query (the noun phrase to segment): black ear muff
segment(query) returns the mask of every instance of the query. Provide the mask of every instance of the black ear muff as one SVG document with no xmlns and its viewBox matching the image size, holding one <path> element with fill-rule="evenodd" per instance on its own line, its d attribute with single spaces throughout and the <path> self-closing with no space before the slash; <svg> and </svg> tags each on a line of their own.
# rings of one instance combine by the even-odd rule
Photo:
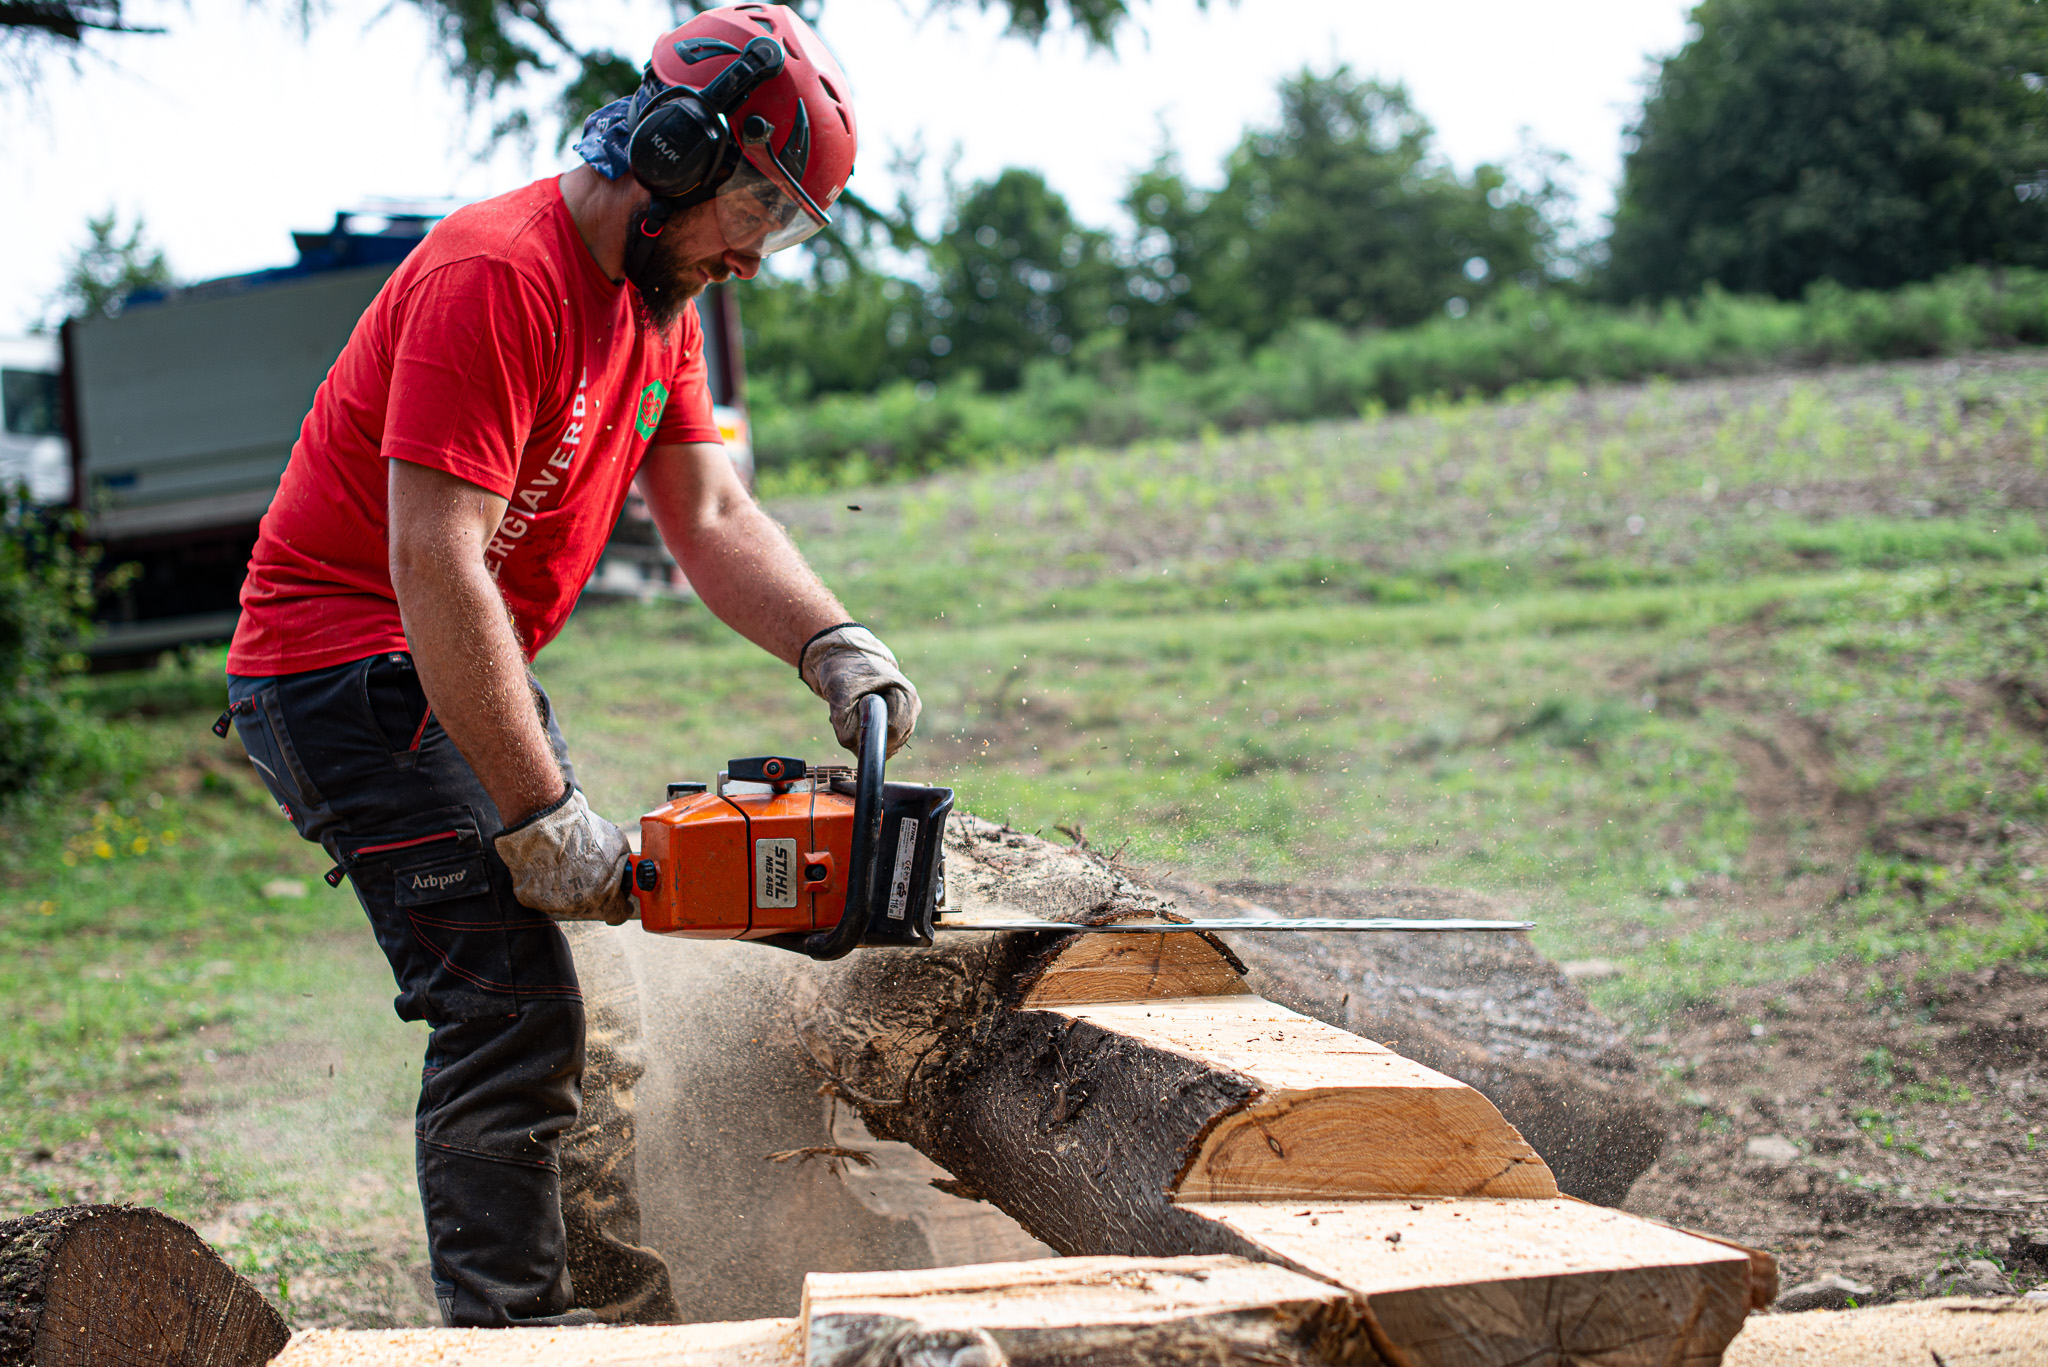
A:
<svg viewBox="0 0 2048 1367">
<path fill-rule="evenodd" d="M 702 186 L 723 157 L 729 136 L 721 120 L 709 111 L 698 92 L 685 87 L 674 87 L 660 94 L 635 125 L 628 146 L 630 169 L 637 180 L 658 198 L 681 197 Z"/>
<path fill-rule="evenodd" d="M 766 81 L 783 70 L 785 51 L 773 38 L 755 37 L 702 91 L 683 86 L 660 88 L 658 93 L 647 94 L 658 82 L 649 67 L 641 96 L 635 96 L 634 122 L 628 145 L 629 166 L 635 178 L 658 199 L 676 199 L 705 188 L 729 160 L 731 138 L 725 119 Z"/>
</svg>

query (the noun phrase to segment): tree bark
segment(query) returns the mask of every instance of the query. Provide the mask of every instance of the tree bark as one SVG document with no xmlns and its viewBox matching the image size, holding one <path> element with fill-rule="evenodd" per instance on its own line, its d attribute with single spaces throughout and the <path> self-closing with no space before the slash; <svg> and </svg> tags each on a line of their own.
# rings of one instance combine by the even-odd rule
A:
<svg viewBox="0 0 2048 1367">
<path fill-rule="evenodd" d="M 1213 937 L 944 932 L 933 951 L 869 951 L 800 974 L 791 1008 L 799 1050 L 878 1137 L 906 1141 L 952 1172 L 951 1191 L 990 1201 L 1063 1255 L 1236 1255 L 1299 1269 L 1354 1293 L 1381 1359 L 1405 1367 L 1575 1360 L 1574 1353 L 1612 1364 L 1711 1363 L 1738 1328 L 1752 1298 L 1752 1266 L 1745 1252 L 1562 1197 L 1545 1162 L 1479 1092 L 1406 1056 L 1252 994 L 1240 976 L 1242 961 Z M 948 830 L 950 918 L 1033 916 L 1085 924 L 1176 915 L 1164 899 L 1101 862 L 965 815 Z"/>
<path fill-rule="evenodd" d="M 1380 935 L 1291 933 L 1227 936 L 1254 991 L 1319 1020 L 1389 1044 L 1404 1055 L 1469 1085 L 1488 1098 L 1545 1159 L 1564 1193 L 1616 1207 L 1660 1153 L 1675 1117 L 1636 1067 L 1634 1054 L 1619 1031 L 1558 968 L 1519 935 Z M 1503 917 L 1503 909 L 1475 893 L 1435 888 L 1333 889 L 1238 883 L 1221 889 L 1177 881 L 1166 886 L 1190 915 L 1245 915 L 1247 911 L 1322 916 Z"/>
<path fill-rule="evenodd" d="M 189 1227 L 155 1210 L 92 1204 L 51 1210 L 0 1223 L 0 1367 L 252 1367 L 276 1356 L 290 1336 L 286 1324 L 249 1283 L 226 1265 Z"/>
</svg>

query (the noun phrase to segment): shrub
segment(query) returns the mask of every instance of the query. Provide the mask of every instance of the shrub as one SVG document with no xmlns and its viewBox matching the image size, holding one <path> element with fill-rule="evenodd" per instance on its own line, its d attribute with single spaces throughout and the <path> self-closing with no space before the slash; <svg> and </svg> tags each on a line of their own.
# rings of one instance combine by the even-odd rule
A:
<svg viewBox="0 0 2048 1367">
<path fill-rule="evenodd" d="M 1017 390 L 990 395 L 971 374 L 939 386 L 896 383 L 869 395 L 833 394 L 808 402 L 786 401 L 765 385 L 757 396 L 755 436 L 764 489 L 776 493 L 839 486 L 1006 458 L 1040 456 L 1070 444 L 1122 445 L 1136 440 L 1398 409 L 1435 396 L 1494 395 L 1538 384 L 1614 382 L 1952 354 L 1975 349 L 2048 344 L 2048 272 L 1970 270 L 1894 291 L 1850 291 L 1823 282 L 1798 303 L 1734 295 L 1712 288 L 1693 301 L 1619 307 L 1511 288 L 1464 319 L 1443 318 L 1406 330 L 1348 333 L 1319 320 L 1297 323 L 1248 356 L 1227 337 L 1197 337 L 1182 345 L 1182 359 L 1123 369 L 1112 349 L 1087 368 L 1044 359 L 1028 368 Z"/>
<path fill-rule="evenodd" d="M 23 490 L 10 491 L 0 509 L 5 535 L 0 540 L 0 809 L 40 792 L 80 766 L 86 751 L 83 727 L 61 696 L 63 680 L 84 665 L 77 648 L 88 625 L 93 598 L 89 559 L 73 551 L 69 516 L 54 517 L 28 504 Z"/>
</svg>

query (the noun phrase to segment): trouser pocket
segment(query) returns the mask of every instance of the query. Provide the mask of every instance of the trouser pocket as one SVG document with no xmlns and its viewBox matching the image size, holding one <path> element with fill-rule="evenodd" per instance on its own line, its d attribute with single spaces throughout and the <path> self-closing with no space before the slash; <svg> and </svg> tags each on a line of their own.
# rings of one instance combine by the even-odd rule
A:
<svg viewBox="0 0 2048 1367">
<path fill-rule="evenodd" d="M 308 775 L 284 719 L 277 686 L 272 683 L 237 701 L 230 709 L 235 728 L 250 761 L 285 816 L 308 838 L 319 839 L 308 827 L 326 808 L 324 797 Z"/>
<path fill-rule="evenodd" d="M 433 711 L 425 696 L 411 655 L 403 652 L 390 652 L 367 660 L 362 676 L 362 700 L 365 711 L 396 768 L 404 772 L 418 765 L 421 749 L 436 726 Z"/>
<path fill-rule="evenodd" d="M 580 1000 L 572 959 L 562 933 L 549 917 L 520 905 L 510 893 L 508 875 L 482 842 L 475 816 L 466 806 L 419 813 L 407 830 L 337 840 L 336 858 L 354 885 L 401 989 L 394 1005 L 401 1018 L 449 1022 L 503 1016 L 527 999 Z"/>
</svg>

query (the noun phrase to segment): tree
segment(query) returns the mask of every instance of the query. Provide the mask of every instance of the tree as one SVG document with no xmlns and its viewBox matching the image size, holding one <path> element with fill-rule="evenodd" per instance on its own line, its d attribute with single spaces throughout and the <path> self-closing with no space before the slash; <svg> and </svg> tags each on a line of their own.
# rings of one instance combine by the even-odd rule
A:
<svg viewBox="0 0 2048 1367">
<path fill-rule="evenodd" d="M 532 138 L 539 121 L 555 121 L 564 144 L 589 111 L 637 87 L 644 57 L 581 46 L 545 0 L 412 0 L 431 23 L 449 70 L 479 108 L 494 109 L 491 136 Z M 13 52 L 18 77 L 32 80 L 38 57 L 47 52 L 76 53 L 98 32 L 161 33 L 162 29 L 135 27 L 123 18 L 122 0 L 0 0 L 0 52 Z M 1035 43 L 1054 24 L 1063 20 L 1082 33 L 1092 45 L 1109 49 L 1132 10 L 1131 0 L 973 0 L 980 7 L 1007 11 L 1010 32 Z M 794 7 L 815 21 L 823 0 L 794 0 Z M 712 0 L 672 0 L 678 10 L 713 8 Z M 316 14 L 315 0 L 292 0 L 304 21 Z M 934 8 L 960 7 L 970 0 L 935 0 Z M 535 94 L 543 76 L 552 93 Z"/>
<path fill-rule="evenodd" d="M 1140 228 L 1138 268 L 1129 284 L 1134 313 L 1154 312 L 1139 328 L 1170 334 L 1177 323 L 1159 324 L 1158 309 L 1261 343 L 1294 319 L 1319 318 L 1347 327 L 1407 325 L 1482 297 L 1507 280 L 1542 278 L 1552 265 L 1562 193 L 1547 175 L 1526 186 L 1493 164 L 1461 176 L 1433 149 L 1434 131 L 1402 87 L 1360 79 L 1341 66 L 1326 76 L 1305 71 L 1282 83 L 1280 124 L 1248 133 L 1228 160 L 1223 187 L 1206 195 L 1188 188 L 1167 159 L 1136 180 L 1128 204 Z"/>
<path fill-rule="evenodd" d="M 132 26 L 123 17 L 121 0 L 0 0 L 0 51 L 11 51 L 24 75 L 32 75 L 35 58 L 44 50 L 79 49 L 93 33 L 161 33 L 161 28 Z"/>
<path fill-rule="evenodd" d="M 930 311 L 931 298 L 920 285 L 890 276 L 861 263 L 830 256 L 806 279 L 786 279 L 766 272 L 748 286 L 742 302 L 749 384 L 769 386 L 773 399 L 798 400 L 819 392 L 872 392 L 895 380 L 925 380 L 935 369 L 929 342 L 944 326 Z"/>
<path fill-rule="evenodd" d="M 2033 0 L 1706 0 L 1693 11 L 1694 36 L 1661 68 L 1634 128 L 1610 242 L 1609 290 L 1622 299 L 1690 294 L 1706 283 L 1790 297 L 1822 278 L 1857 288 L 1888 288 L 1970 263 L 2048 264 L 2048 7 Z"/>
<path fill-rule="evenodd" d="M 117 314 L 129 297 L 138 292 L 167 289 L 175 282 L 164 252 L 146 242 L 144 223 L 139 216 L 123 237 L 115 209 L 88 220 L 88 239 L 67 268 L 64 283 L 50 301 L 60 317 Z"/>
<path fill-rule="evenodd" d="M 949 357 L 948 368 L 975 369 L 993 389 L 1015 388 L 1030 360 L 1069 354 L 1081 339 L 1104 324 L 1118 276 L 1108 235 L 1077 225 L 1067 204 L 1036 172 L 1011 168 L 991 181 L 977 183 L 958 201 L 947 227 L 929 251 L 937 288 L 933 308 L 943 331 L 930 341 L 935 355 Z"/>
</svg>

